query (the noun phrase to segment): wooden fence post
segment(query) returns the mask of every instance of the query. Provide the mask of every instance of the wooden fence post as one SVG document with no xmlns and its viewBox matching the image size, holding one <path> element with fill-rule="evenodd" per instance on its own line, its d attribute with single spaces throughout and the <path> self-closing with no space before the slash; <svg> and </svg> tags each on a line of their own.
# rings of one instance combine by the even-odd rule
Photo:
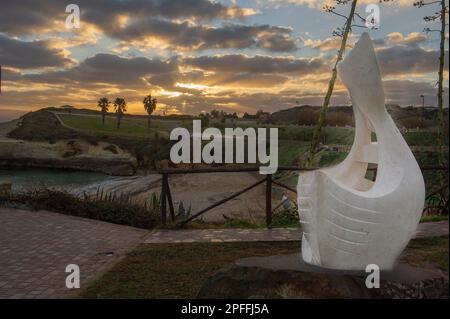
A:
<svg viewBox="0 0 450 319">
<path fill-rule="evenodd" d="M 175 221 L 175 213 L 174 208 L 173 201 L 169 184 L 168 180 L 168 176 L 167 178 L 166 185 L 167 197 L 169 205 L 169 210 L 172 222 L 173 221 Z"/>
<path fill-rule="evenodd" d="M 267 174 L 266 179 L 266 225 L 268 229 L 272 228 L 271 223 L 272 225 L 272 176 L 271 174 Z"/>
<path fill-rule="evenodd" d="M 168 178 L 168 174 L 163 174 L 162 182 L 161 195 L 160 211 L 161 217 L 161 223 L 164 224 L 166 223 L 167 215 L 167 211 L 166 207 L 167 201 L 167 192 Z"/>
</svg>

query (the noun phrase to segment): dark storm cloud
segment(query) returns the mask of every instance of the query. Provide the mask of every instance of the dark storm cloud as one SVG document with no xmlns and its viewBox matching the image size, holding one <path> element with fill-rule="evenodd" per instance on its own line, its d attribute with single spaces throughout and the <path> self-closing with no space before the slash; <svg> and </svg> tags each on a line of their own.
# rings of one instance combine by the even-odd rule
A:
<svg viewBox="0 0 450 319">
<path fill-rule="evenodd" d="M 401 46 L 395 46 L 378 50 L 377 51 L 377 55 L 383 74 L 387 75 L 406 74 L 437 72 L 439 55 L 439 50 L 426 50 L 418 47 L 412 48 Z M 446 51 L 445 66 L 448 71 L 448 51 Z"/>
<path fill-rule="evenodd" d="M 252 57 L 240 54 L 229 54 L 231 55 L 213 56 L 206 56 L 187 58 L 182 62 L 185 64 L 208 71 L 223 72 L 248 72 L 256 74 L 265 73 L 277 73 L 281 74 L 286 73 L 296 73 L 300 76 L 306 75 L 312 73 L 324 71 L 327 67 L 324 60 L 320 58 L 314 58 L 310 59 L 304 58 L 278 57 L 265 56 L 257 55 Z"/>
<path fill-rule="evenodd" d="M 170 19 L 190 18 L 200 20 L 227 19 L 240 18 L 244 17 L 244 9 L 237 7 L 228 7 L 216 2 L 205 0 L 131 0 L 127 1 L 115 0 L 101 0 L 99 1 L 84 0 L 76 2 L 83 8 L 83 17 L 94 23 L 101 24 L 108 21 L 103 20 L 106 14 L 110 18 L 116 15 L 123 14 L 129 14 L 134 17 L 151 19 L 149 18 L 162 17 Z"/>
<path fill-rule="evenodd" d="M 151 45 L 151 38 L 156 38 L 166 43 L 169 47 L 193 50 L 220 49 L 239 49 L 258 48 L 273 52 L 286 52 L 298 50 L 297 40 L 291 37 L 292 29 L 282 27 L 266 25 L 256 25 L 250 26 L 234 24 L 225 24 L 219 27 L 195 25 L 189 22 L 177 22 L 160 19 L 135 19 L 124 28 L 118 26 L 112 27 L 105 31 L 109 36 L 126 42 L 137 41 L 147 41 Z"/>
<path fill-rule="evenodd" d="M 23 35 L 39 33 L 43 29 L 49 27 L 55 19 L 62 19 L 65 14 L 65 6 L 64 2 L 55 0 L 48 0 L 42 1 L 28 0 L 14 1 L 2 0 L 0 6 L 0 32 L 12 35 Z"/>
<path fill-rule="evenodd" d="M 166 73 L 154 75 L 148 78 L 147 81 L 152 84 L 155 85 L 166 88 L 167 89 L 174 88 L 176 83 L 179 81 L 180 77 L 180 73 L 178 72 L 169 72 L 167 73 Z"/>
<path fill-rule="evenodd" d="M 28 42 L 9 38 L 1 34 L 0 35 L 0 65 L 8 67 L 11 67 L 23 69 L 29 69 L 47 67 L 59 67 L 67 65 L 73 62 L 69 59 L 65 58 L 60 50 L 50 48 L 48 41 L 36 41 Z"/>
<path fill-rule="evenodd" d="M 128 59 L 109 54 L 98 54 L 93 57 L 87 59 L 75 67 L 62 71 L 49 72 L 38 74 L 26 75 L 25 78 L 31 81 L 45 83 L 66 83 L 70 82 L 89 83 L 103 83 L 129 85 L 144 85 L 143 77 L 153 74 L 160 74 L 173 72 L 178 68 L 176 60 L 162 61 L 158 59 L 150 59 L 142 57 Z"/>
<path fill-rule="evenodd" d="M 291 37 L 292 30 L 288 28 L 266 25 L 246 25 L 226 23 L 221 26 L 208 26 L 202 25 L 201 21 L 243 19 L 249 11 L 235 6 L 225 6 L 219 3 L 206 0 L 131 0 L 127 1 L 113 0 L 98 0 L 94 1 L 78 0 L 77 3 L 81 10 L 81 23 L 86 22 L 96 26 L 110 37 L 120 40 L 125 44 L 134 41 L 146 41 L 153 37 L 165 42 L 168 47 L 195 50 L 236 48 L 234 49 L 257 48 L 273 52 L 289 52 L 298 49 L 297 40 Z M 67 32 L 63 25 L 66 16 L 65 9 L 65 3 L 56 0 L 34 1 L 26 0 L 5 2 L 2 6 L 0 13 L 0 31 L 10 35 L 18 35 L 22 36 L 44 32 Z M 129 17 L 127 23 L 122 26 L 120 18 L 125 16 Z M 189 22 L 181 21 L 189 18 Z"/>
<path fill-rule="evenodd" d="M 2 81 L 20 81 L 22 76 L 21 73 L 15 70 L 2 67 Z"/>
<path fill-rule="evenodd" d="M 245 87 L 264 88 L 282 84 L 288 81 L 289 79 L 288 77 L 281 75 L 265 74 L 261 74 L 257 76 L 251 73 L 238 73 L 224 76 L 219 78 L 212 81 L 211 84 L 217 86 L 221 85 L 241 87 Z"/>
<path fill-rule="evenodd" d="M 77 88 L 90 87 L 94 84 L 106 84 L 132 87 L 158 86 L 167 90 L 183 91 L 184 89 L 175 85 L 179 83 L 196 83 L 211 86 L 220 86 L 224 85 L 248 87 L 258 87 L 265 88 L 275 86 L 287 82 L 289 78 L 296 75 L 303 76 L 313 73 L 320 73 L 324 66 L 324 62 L 319 59 L 305 59 L 259 56 L 250 57 L 242 55 L 234 55 L 210 57 L 190 58 L 186 59 L 174 58 L 166 60 L 143 58 L 145 57 L 129 58 L 120 57 L 112 54 L 98 54 L 85 60 L 78 65 L 59 71 L 48 71 L 37 74 L 30 74 L 10 73 L 15 81 L 21 81 L 59 85 L 72 85 Z M 179 66 L 193 66 L 198 69 L 180 72 Z"/>
<path fill-rule="evenodd" d="M 302 77 L 312 74 L 318 74 L 328 69 L 325 62 L 320 58 L 313 58 L 275 57 L 256 55 L 258 56 L 248 56 L 240 54 L 233 54 L 229 55 L 192 57 L 179 60 L 180 65 L 193 67 L 195 69 L 181 73 L 177 72 L 166 73 L 149 77 L 148 82 L 157 85 L 169 90 L 175 90 L 180 91 L 178 87 L 175 88 L 176 83 L 195 83 L 210 86 L 226 86 L 262 88 L 271 87 L 285 83 L 291 78 L 298 76 Z"/>
<path fill-rule="evenodd" d="M 244 16 L 244 10 L 235 6 L 231 8 L 218 3 L 205 0 L 130 0 L 126 1 L 118 0 L 79 0 L 74 3 L 80 6 L 82 18 L 94 24 L 101 26 L 106 27 L 115 22 L 116 18 L 119 14 L 128 14 L 134 17 L 145 17 L 149 19 L 156 17 L 163 17 L 171 19 L 190 18 L 202 20 L 223 19 L 240 18 Z M 43 28 L 48 28 L 56 21 L 65 21 L 65 7 L 71 2 L 66 2 L 58 0 L 31 0 L 9 1 L 1 1 L 0 20 L 0 31 L 6 33 L 14 35 L 23 35 L 39 33 Z"/>
</svg>

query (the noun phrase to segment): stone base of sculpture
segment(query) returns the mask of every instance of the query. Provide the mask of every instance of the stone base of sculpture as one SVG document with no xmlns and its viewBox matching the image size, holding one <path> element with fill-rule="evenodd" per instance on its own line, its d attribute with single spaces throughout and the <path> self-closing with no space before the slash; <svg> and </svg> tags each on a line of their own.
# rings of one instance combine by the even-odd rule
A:
<svg viewBox="0 0 450 319">
<path fill-rule="evenodd" d="M 240 259 L 226 266 L 208 279 L 203 285 L 198 295 L 199 298 L 241 299 L 250 298 L 299 298 L 304 299 L 347 298 L 411 298 L 415 299 L 442 298 L 448 298 L 449 288 L 448 279 L 443 277 L 439 274 L 401 264 L 389 271 L 381 272 L 380 288 L 368 289 L 365 285 L 367 273 L 358 271 L 351 271 L 335 270 L 322 268 L 305 263 L 299 254 L 256 257 Z"/>
</svg>

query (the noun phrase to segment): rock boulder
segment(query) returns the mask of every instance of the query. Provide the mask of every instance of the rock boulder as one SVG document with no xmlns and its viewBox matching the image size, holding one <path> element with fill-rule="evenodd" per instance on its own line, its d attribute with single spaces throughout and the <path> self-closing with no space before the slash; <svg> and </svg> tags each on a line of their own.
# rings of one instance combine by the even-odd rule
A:
<svg viewBox="0 0 450 319">
<path fill-rule="evenodd" d="M 439 274 L 401 264 L 389 271 L 380 271 L 380 288 L 367 288 L 365 283 L 368 273 L 353 271 L 340 271 L 321 268 L 304 263 L 299 254 L 248 258 L 240 259 L 226 266 L 205 281 L 199 292 L 198 298 L 299 298 L 312 299 L 337 298 L 448 298 L 448 279 Z"/>
</svg>

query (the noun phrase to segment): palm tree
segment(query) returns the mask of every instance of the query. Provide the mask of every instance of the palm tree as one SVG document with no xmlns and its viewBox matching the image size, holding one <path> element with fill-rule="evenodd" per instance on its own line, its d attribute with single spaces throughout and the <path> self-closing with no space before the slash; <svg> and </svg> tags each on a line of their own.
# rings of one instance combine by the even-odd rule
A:
<svg viewBox="0 0 450 319">
<path fill-rule="evenodd" d="M 144 108 L 146 111 L 148 115 L 148 129 L 150 128 L 151 120 L 151 115 L 155 110 L 157 106 L 157 100 L 156 98 L 152 98 L 151 94 L 150 94 L 144 98 L 143 102 Z"/>
<path fill-rule="evenodd" d="M 121 119 L 126 111 L 126 102 L 124 98 L 116 98 L 114 102 L 114 107 L 118 122 L 117 123 L 117 128 L 119 129 L 120 127 Z"/>
<path fill-rule="evenodd" d="M 102 125 L 104 125 L 105 119 L 105 117 L 109 109 L 110 103 L 110 101 L 105 97 L 101 97 L 98 102 L 98 106 L 101 110 L 102 118 Z"/>
</svg>

